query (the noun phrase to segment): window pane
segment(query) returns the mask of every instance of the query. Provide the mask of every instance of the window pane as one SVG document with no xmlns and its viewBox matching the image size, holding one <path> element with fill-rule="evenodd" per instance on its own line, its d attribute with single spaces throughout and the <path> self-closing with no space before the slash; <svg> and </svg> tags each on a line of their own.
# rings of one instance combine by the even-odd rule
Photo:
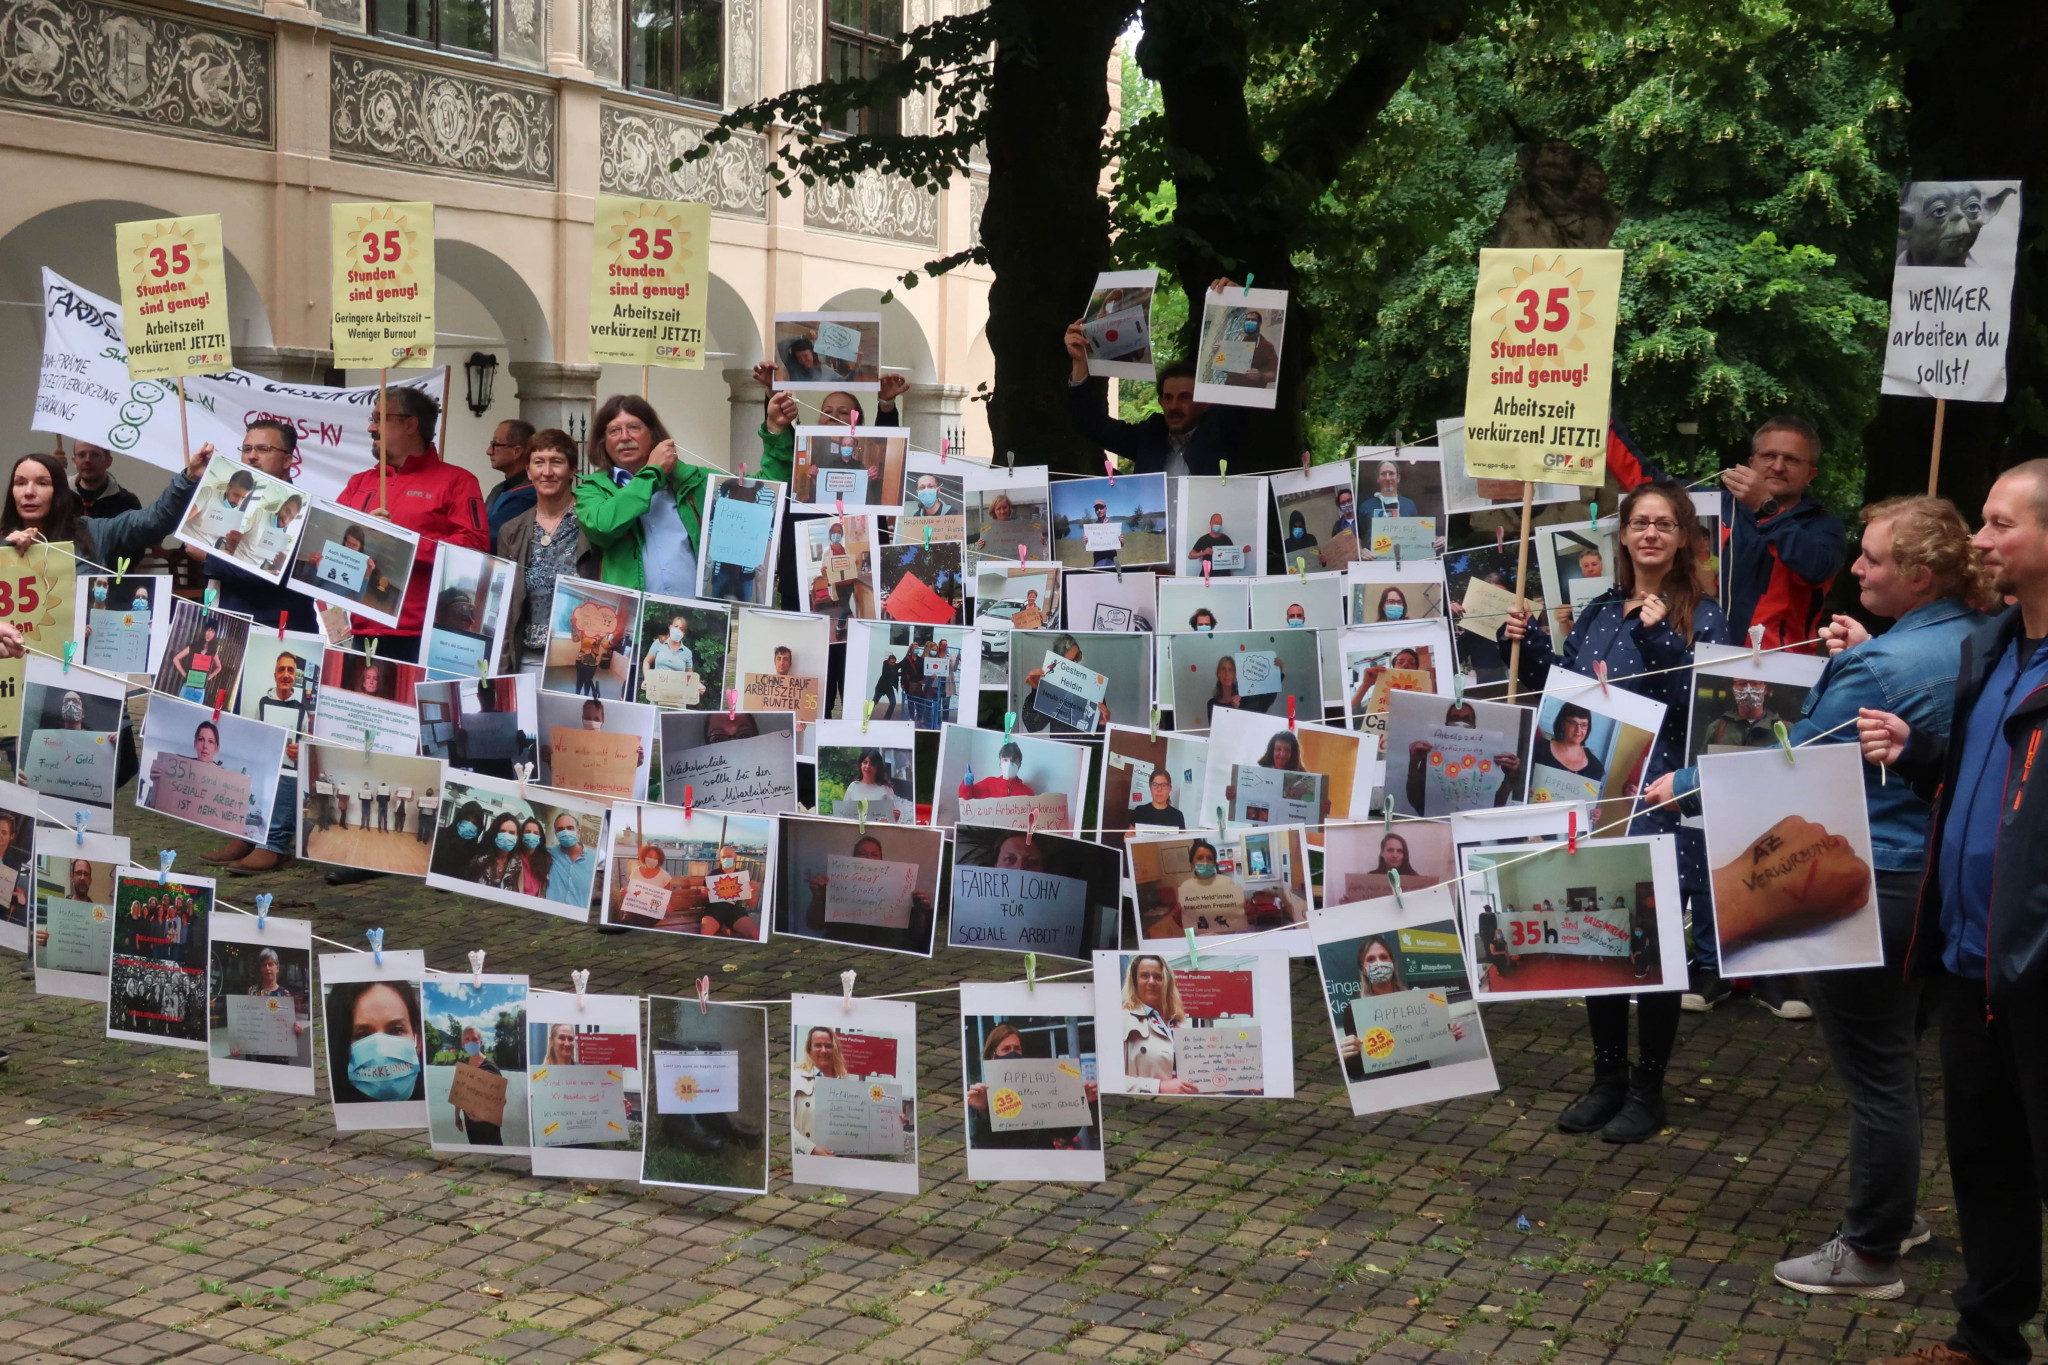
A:
<svg viewBox="0 0 2048 1365">
<path fill-rule="evenodd" d="M 376 7 L 377 31 L 423 42 L 432 41 L 430 0 L 378 0 Z"/>
<path fill-rule="evenodd" d="M 895 37 L 901 34 L 901 0 L 868 0 L 867 32 L 878 36 Z"/>
<path fill-rule="evenodd" d="M 895 134 L 898 130 L 899 102 L 893 99 L 883 99 L 869 107 L 866 131 L 872 134 Z M 894 45 L 868 47 L 865 54 L 868 74 L 872 79 L 884 75 L 899 59 Z"/>
<path fill-rule="evenodd" d="M 677 78 L 672 93 L 711 104 L 722 104 L 722 52 L 723 0 L 679 0 L 678 18 L 679 48 Z"/>
<path fill-rule="evenodd" d="M 863 0 L 831 0 L 829 15 L 831 23 L 855 29 L 863 28 L 864 8 Z"/>
<path fill-rule="evenodd" d="M 628 12 L 630 59 L 630 83 L 635 86 L 674 94 L 675 71 L 674 52 L 675 29 L 674 0 L 629 0 Z"/>
<path fill-rule="evenodd" d="M 862 74 L 860 46 L 833 35 L 828 41 L 825 78 L 832 81 L 857 80 Z M 842 132 L 855 133 L 860 132 L 860 115 L 858 110 L 851 110 L 841 117 L 834 126 Z"/>
<path fill-rule="evenodd" d="M 441 0 L 441 45 L 488 53 L 494 51 L 492 0 Z"/>
</svg>

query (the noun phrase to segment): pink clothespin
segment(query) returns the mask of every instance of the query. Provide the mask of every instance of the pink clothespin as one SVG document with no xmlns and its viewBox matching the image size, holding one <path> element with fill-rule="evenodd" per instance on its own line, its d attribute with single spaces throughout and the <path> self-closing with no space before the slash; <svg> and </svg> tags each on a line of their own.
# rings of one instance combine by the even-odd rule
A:
<svg viewBox="0 0 2048 1365">
<path fill-rule="evenodd" d="M 692 814 L 694 798 L 694 786 L 686 784 L 684 793 L 685 797 L 684 806 L 686 822 L 692 818 Z"/>
<path fill-rule="evenodd" d="M 845 513 L 843 494 L 835 495 L 836 511 L 837 516 L 843 521 Z"/>
<path fill-rule="evenodd" d="M 1028 847 L 1035 844 L 1035 829 L 1038 819 L 1038 809 L 1034 807 L 1029 811 L 1026 843 Z"/>
<path fill-rule="evenodd" d="M 747 464 L 744 458 L 739 461 L 738 468 L 738 476 L 743 482 L 746 478 Z"/>
<path fill-rule="evenodd" d="M 728 713 L 728 720 L 736 720 L 739 694 L 738 689 L 728 687 L 727 691 Z"/>
<path fill-rule="evenodd" d="M 1027 548 L 1024 544 L 1020 543 L 1017 548 L 1017 554 L 1020 567 L 1024 567 L 1027 562 Z"/>
<path fill-rule="evenodd" d="M 708 1015 L 708 1009 L 711 980 L 707 974 L 697 978 L 697 1002 L 700 1008 L 700 1015 Z"/>
<path fill-rule="evenodd" d="M 1568 811 L 1568 854 L 1575 854 L 1578 850 L 1578 815 L 1576 807 Z"/>
<path fill-rule="evenodd" d="M 1607 682 L 1608 666 L 1605 660 L 1595 661 L 1594 668 L 1595 677 L 1600 681 L 1603 696 L 1611 696 Z"/>
<path fill-rule="evenodd" d="M 1202 571 L 1205 587 L 1209 584 L 1211 573 L 1211 561 L 1206 558 L 1202 561 Z"/>
<path fill-rule="evenodd" d="M 1305 475 L 1309 471 L 1311 463 L 1311 451 L 1304 450 L 1301 458 L 1302 468 Z"/>
<path fill-rule="evenodd" d="M 1110 456 L 1105 456 L 1105 465 L 1108 476 L 1108 485 L 1113 488 L 1114 484 L 1114 477 L 1116 470 L 1114 457 Z"/>
<path fill-rule="evenodd" d="M 1502 549 L 1504 545 L 1504 534 L 1505 528 L 1502 526 L 1496 526 L 1496 551 Z"/>
</svg>

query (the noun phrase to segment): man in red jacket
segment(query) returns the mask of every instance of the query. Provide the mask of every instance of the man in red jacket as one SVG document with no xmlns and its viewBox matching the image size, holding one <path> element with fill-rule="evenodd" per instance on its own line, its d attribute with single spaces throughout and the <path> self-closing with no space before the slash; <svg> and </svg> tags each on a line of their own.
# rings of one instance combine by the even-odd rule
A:
<svg viewBox="0 0 2048 1365">
<path fill-rule="evenodd" d="M 341 504 L 372 513 L 420 534 L 419 553 L 403 599 L 398 627 L 387 627 L 357 615 L 350 620 L 357 641 L 377 639 L 380 658 L 416 662 L 426 615 L 426 603 L 437 546 L 443 542 L 488 553 L 490 543 L 480 486 L 473 474 L 443 460 L 428 437 L 438 429 L 439 405 L 423 390 L 408 387 L 387 389 L 381 413 L 372 411 L 369 434 L 386 469 L 383 506 L 379 505 L 379 470 L 374 467 L 352 476 L 338 499 Z"/>
</svg>

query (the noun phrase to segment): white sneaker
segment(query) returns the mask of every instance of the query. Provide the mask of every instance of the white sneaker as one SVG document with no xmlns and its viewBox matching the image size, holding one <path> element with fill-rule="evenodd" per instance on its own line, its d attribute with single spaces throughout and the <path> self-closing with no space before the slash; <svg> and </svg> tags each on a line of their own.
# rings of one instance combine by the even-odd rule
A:
<svg viewBox="0 0 2048 1365">
<path fill-rule="evenodd" d="M 1927 1221 L 1916 1213 L 1909 1231 L 1900 1244 L 1900 1256 L 1904 1256 L 1913 1249 L 1930 1241 L 1932 1237 L 1932 1229 Z"/>
<path fill-rule="evenodd" d="M 1894 1263 L 1874 1262 L 1854 1251 L 1838 1236 L 1811 1254 L 1778 1262 L 1774 1268 L 1774 1278 L 1780 1283 L 1799 1292 L 1820 1295 L 1850 1295 L 1882 1300 L 1896 1299 L 1904 1293 L 1904 1283 Z"/>
</svg>

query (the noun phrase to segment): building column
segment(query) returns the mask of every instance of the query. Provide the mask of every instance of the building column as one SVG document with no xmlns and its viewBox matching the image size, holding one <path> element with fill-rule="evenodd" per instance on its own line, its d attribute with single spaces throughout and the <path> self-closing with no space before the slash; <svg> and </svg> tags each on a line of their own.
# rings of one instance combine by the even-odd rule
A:
<svg viewBox="0 0 2048 1365">
<path fill-rule="evenodd" d="M 602 366 L 591 364 L 512 360 L 508 367 L 515 383 L 520 417 L 538 429 L 556 428 L 566 431 L 580 442 L 587 439 Z"/>
<path fill-rule="evenodd" d="M 335 376 L 331 350 L 291 347 L 235 346 L 232 355 L 236 367 L 281 382 L 320 385 L 339 384 L 343 381 Z"/>
<path fill-rule="evenodd" d="M 738 460 L 745 459 L 751 473 L 758 475 L 761 458 L 759 430 L 765 418 L 765 403 L 770 390 L 754 380 L 751 368 L 728 368 L 721 371 L 729 390 L 730 416 L 730 467 L 736 469 Z"/>
<path fill-rule="evenodd" d="M 911 429 L 910 445 L 914 448 L 935 453 L 941 451 L 941 440 L 949 440 L 957 447 L 964 428 L 964 404 L 969 392 L 964 386 L 929 383 L 912 383 L 899 403 L 902 423 Z M 986 459 L 988 452 L 970 452 L 971 457 Z"/>
</svg>

